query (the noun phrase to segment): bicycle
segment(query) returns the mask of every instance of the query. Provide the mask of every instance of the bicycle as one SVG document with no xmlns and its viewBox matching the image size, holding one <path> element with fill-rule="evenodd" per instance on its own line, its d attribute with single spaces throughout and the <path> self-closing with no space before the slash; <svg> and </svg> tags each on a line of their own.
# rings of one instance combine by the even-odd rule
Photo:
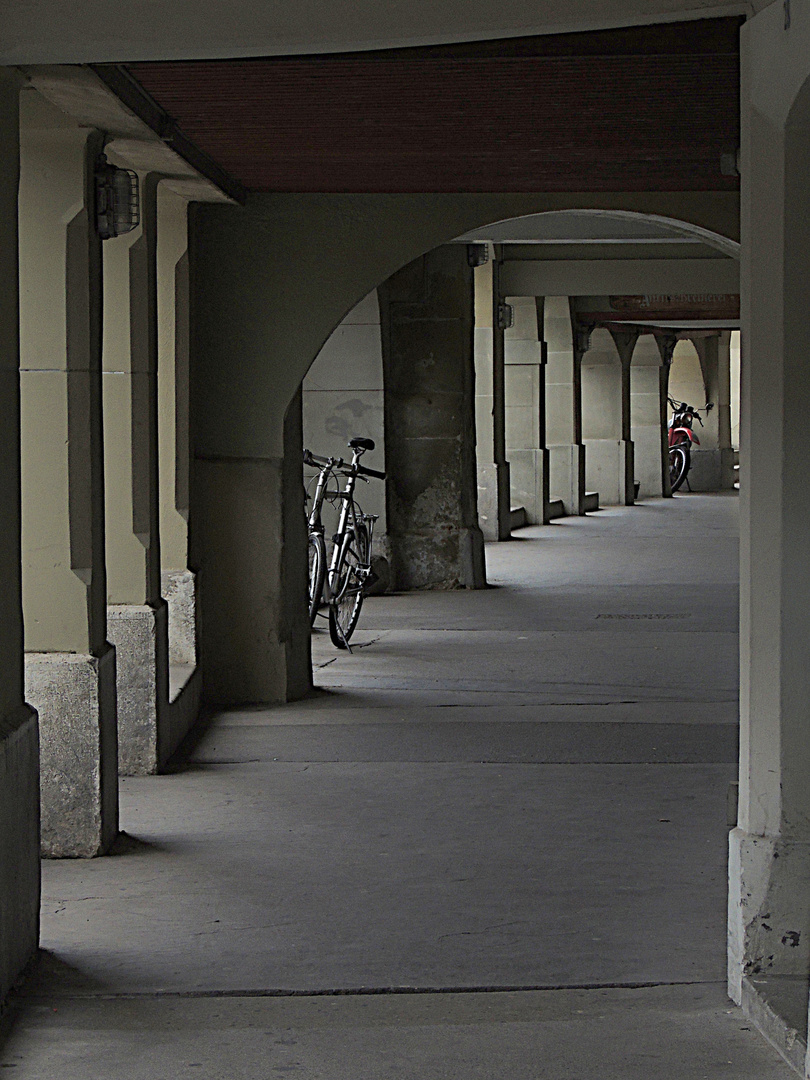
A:
<svg viewBox="0 0 810 1080">
<path fill-rule="evenodd" d="M 304 463 L 319 470 L 318 479 L 308 520 L 309 580 L 309 617 L 312 626 L 323 604 L 327 604 L 330 638 L 337 648 L 350 649 L 349 641 L 357 624 L 365 593 L 374 580 L 371 562 L 373 531 L 378 515 L 364 514 L 354 499 L 354 492 L 358 478 L 368 483 L 368 476 L 385 480 L 385 473 L 362 466 L 359 462 L 364 452 L 374 450 L 375 444 L 372 439 L 354 438 L 348 444 L 354 453 L 350 464 L 340 458 L 321 458 L 304 448 Z M 321 512 L 326 498 L 342 501 L 327 571 L 327 551 Z M 345 489 L 329 493 L 328 484 L 337 472 L 346 478 Z"/>
<path fill-rule="evenodd" d="M 695 419 L 703 426 L 703 421 L 699 414 L 702 410 L 707 416 L 713 407 L 713 402 L 708 402 L 703 410 L 696 409 L 684 402 L 678 402 L 669 396 L 668 401 L 674 411 L 668 426 L 669 463 L 671 492 L 675 493 L 682 485 L 687 478 L 691 465 L 691 445 L 700 445 L 700 441 L 691 428 Z"/>
</svg>

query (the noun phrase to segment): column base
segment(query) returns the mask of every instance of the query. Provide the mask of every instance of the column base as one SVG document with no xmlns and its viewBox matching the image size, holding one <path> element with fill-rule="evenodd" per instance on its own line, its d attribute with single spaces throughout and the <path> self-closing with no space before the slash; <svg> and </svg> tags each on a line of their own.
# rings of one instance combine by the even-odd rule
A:
<svg viewBox="0 0 810 1080">
<path fill-rule="evenodd" d="M 531 525 L 545 524 L 549 523 L 549 455 L 546 449 L 515 449 L 509 448 L 510 463 L 511 499 L 513 507 L 524 506 L 527 523 Z"/>
<path fill-rule="evenodd" d="M 634 466 L 635 479 L 639 482 L 639 499 L 656 498 L 664 497 L 668 492 L 664 492 L 664 469 L 668 467 L 668 455 L 664 457 L 665 450 L 660 426 L 633 425 Z"/>
<path fill-rule="evenodd" d="M 599 503 L 603 506 L 632 505 L 634 501 L 633 443 L 625 440 L 598 439 L 585 441 L 586 455 L 586 485 L 588 489 L 599 493 Z"/>
<path fill-rule="evenodd" d="M 499 464 L 491 463 L 480 464 L 477 469 L 478 497 L 478 514 L 479 526 L 485 542 L 492 542 L 507 539 L 511 536 L 510 521 L 511 503 L 510 480 L 510 466 L 507 462 Z"/>
<path fill-rule="evenodd" d="M 168 644 L 170 665 L 195 665 L 197 657 L 196 575 L 187 569 L 176 571 L 166 571 L 161 574 L 161 592 L 168 608 Z"/>
<path fill-rule="evenodd" d="M 729 836 L 728 963 L 728 995 L 739 1005 L 743 1000 L 743 979 L 754 978 L 806 976 L 810 969 L 810 844 L 752 835 L 736 827 Z"/>
<path fill-rule="evenodd" d="M 691 466 L 688 478 L 689 485 L 693 491 L 717 491 L 732 488 L 737 477 L 734 468 L 736 461 L 736 453 L 732 450 L 707 449 L 693 448 L 691 452 Z"/>
<path fill-rule="evenodd" d="M 479 528 L 461 528 L 452 533 L 423 533 L 397 537 L 392 536 L 392 544 L 396 553 L 393 565 L 395 588 L 401 590 L 484 588 L 486 584 L 484 564 L 484 538 Z"/>
<path fill-rule="evenodd" d="M 550 500 L 561 500 L 566 515 L 579 516 L 585 514 L 585 494 L 586 488 L 585 475 L 585 448 L 583 444 L 562 444 L 548 447 L 549 461 L 549 480 Z"/>
<path fill-rule="evenodd" d="M 180 741 L 173 736 L 168 724 L 168 608 L 165 602 L 154 605 L 109 605 L 108 610 L 108 636 L 117 651 L 118 753 L 120 775 L 143 775 L 156 773 L 164 765 Z"/>
<path fill-rule="evenodd" d="M 41 846 L 44 857 L 90 857 L 106 853 L 118 833 L 118 798 L 116 748 L 116 651 L 108 647 L 100 656 L 65 653 L 30 653 L 25 656 L 25 696 L 39 714 L 41 794 Z"/>
<path fill-rule="evenodd" d="M 0 719 L 0 842 L 13 861 L 14 871 L 0 874 L 0 1003 L 36 953 L 38 942 L 40 895 L 39 796 L 39 748 L 37 715 L 28 705 L 23 705 Z"/>
</svg>

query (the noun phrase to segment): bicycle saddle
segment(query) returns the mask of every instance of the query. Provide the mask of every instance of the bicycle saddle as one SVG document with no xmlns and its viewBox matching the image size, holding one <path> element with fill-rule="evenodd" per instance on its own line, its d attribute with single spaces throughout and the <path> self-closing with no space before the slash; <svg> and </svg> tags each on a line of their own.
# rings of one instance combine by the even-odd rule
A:
<svg viewBox="0 0 810 1080">
<path fill-rule="evenodd" d="M 348 444 L 352 449 L 361 449 L 367 451 L 373 451 L 375 448 L 375 444 L 373 440 L 365 438 L 357 437 L 350 440 Z"/>
</svg>

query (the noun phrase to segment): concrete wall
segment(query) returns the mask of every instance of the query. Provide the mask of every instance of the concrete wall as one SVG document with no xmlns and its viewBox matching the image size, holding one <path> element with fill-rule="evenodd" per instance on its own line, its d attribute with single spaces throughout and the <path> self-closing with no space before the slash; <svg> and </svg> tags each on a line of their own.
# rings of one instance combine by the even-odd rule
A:
<svg viewBox="0 0 810 1080">
<path fill-rule="evenodd" d="M 0 1003 L 34 955 L 38 941 L 40 887 L 39 841 L 39 752 L 36 714 L 23 701 L 23 629 L 21 591 L 20 508 L 18 240 L 19 122 L 18 95 L 21 81 L 16 72 L 0 68 L 0 306 L 0 441 L 0 499 L 4 508 L 0 528 L 0 688 Z"/>
</svg>

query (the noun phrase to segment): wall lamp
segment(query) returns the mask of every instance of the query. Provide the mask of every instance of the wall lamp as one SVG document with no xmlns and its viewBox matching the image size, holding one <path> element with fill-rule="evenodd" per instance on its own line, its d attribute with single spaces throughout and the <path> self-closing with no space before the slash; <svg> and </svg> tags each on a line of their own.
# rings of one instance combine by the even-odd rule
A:
<svg viewBox="0 0 810 1080">
<path fill-rule="evenodd" d="M 469 266 L 475 268 L 485 264 L 489 261 L 489 245 L 485 243 L 471 243 L 467 245 L 467 257 Z"/>
<path fill-rule="evenodd" d="M 104 154 L 100 154 L 96 162 L 95 175 L 96 221 L 97 230 L 102 240 L 113 238 L 130 232 L 138 226 L 140 218 L 139 181 L 136 172 L 111 165 Z"/>
<path fill-rule="evenodd" d="M 497 305 L 497 328 L 501 330 L 512 328 L 514 325 L 514 309 L 512 305 L 505 303 L 501 303 Z"/>
</svg>

